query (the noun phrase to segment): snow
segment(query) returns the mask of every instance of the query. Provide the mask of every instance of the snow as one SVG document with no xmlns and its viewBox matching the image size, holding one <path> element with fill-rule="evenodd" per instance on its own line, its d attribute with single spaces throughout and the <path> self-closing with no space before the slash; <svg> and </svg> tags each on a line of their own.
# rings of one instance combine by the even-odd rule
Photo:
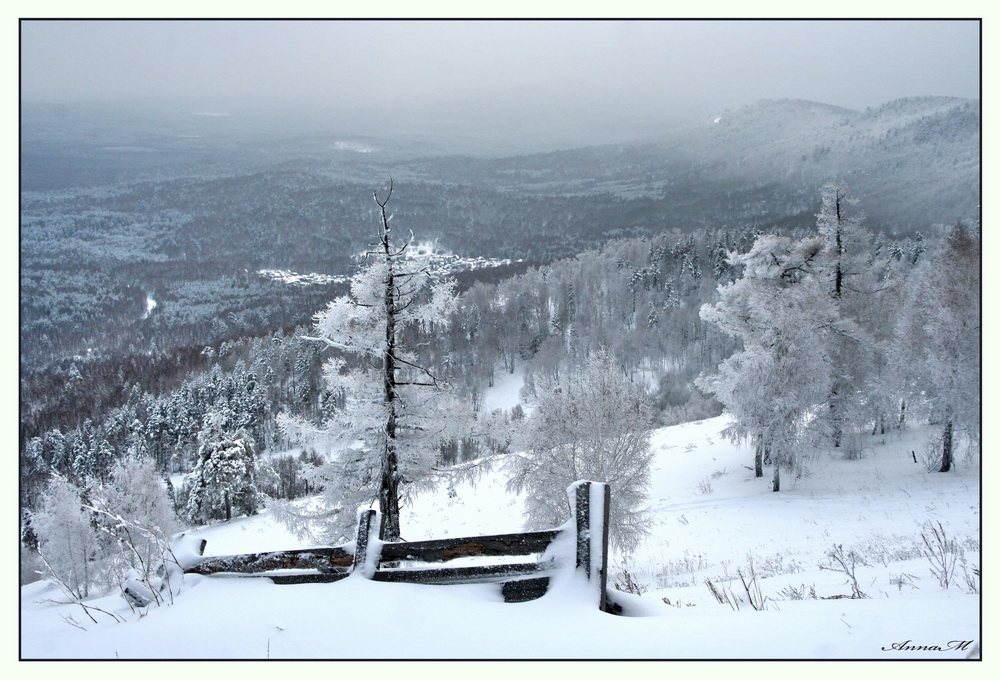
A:
<svg viewBox="0 0 1000 680">
<path fill-rule="evenodd" d="M 870 440 L 864 460 L 845 461 L 827 452 L 806 464 L 811 474 L 785 480 L 781 493 L 771 493 L 768 478 L 753 478 L 751 451 L 720 436 L 724 417 L 657 430 L 652 438 L 656 454 L 649 500 L 657 521 L 653 533 L 632 556 L 609 555 L 609 595 L 629 616 L 600 613 L 575 574 L 559 575 L 544 598 L 506 605 L 495 585 L 428 586 L 373 582 L 356 576 L 332 584 L 274 585 L 266 579 L 187 575 L 171 606 L 151 607 L 140 617 L 116 593 L 87 603 L 125 619 L 120 623 L 97 611 L 94 624 L 78 605 L 53 604 L 62 594 L 44 581 L 21 587 L 21 657 L 89 659 L 552 659 L 964 659 L 981 637 L 981 597 L 969 592 L 959 564 L 951 587 L 941 588 L 920 550 L 922 525 L 933 520 L 964 547 L 968 570 L 980 564 L 980 469 L 967 463 L 948 474 L 932 473 L 913 461 L 910 451 L 920 452 L 929 431 L 916 428 Z M 406 540 L 519 531 L 524 498 L 505 493 L 503 469 L 496 469 L 475 484 L 458 482 L 454 498 L 444 489 L 418 496 L 402 513 L 403 536 Z M 184 550 L 190 552 L 195 538 L 207 538 L 207 555 L 306 547 L 264 513 L 187 532 Z M 862 555 L 854 574 L 867 599 L 827 599 L 852 593 L 846 573 L 829 569 L 827 554 L 837 544 Z M 751 561 L 765 602 L 763 612 L 752 609 L 738 575 L 750 578 Z M 617 592 L 624 569 L 645 589 L 642 596 Z M 705 584 L 706 578 L 739 605 L 720 604 Z M 793 600 L 792 588 L 817 596 Z"/>
<path fill-rule="evenodd" d="M 349 141 L 335 141 L 331 146 L 334 150 L 351 152 L 365 154 L 373 153 L 377 151 L 376 147 L 364 143 Z"/>
<path fill-rule="evenodd" d="M 345 283 L 349 281 L 349 277 L 345 276 L 332 275 L 313 273 L 298 273 L 290 270 L 274 269 L 262 269 L 257 272 L 259 276 L 268 279 L 279 282 L 297 286 L 326 285 L 337 283 Z"/>
<path fill-rule="evenodd" d="M 524 383 L 524 371 L 519 368 L 513 373 L 499 369 L 494 378 L 494 385 L 484 393 L 481 409 L 483 413 L 489 413 L 497 409 L 510 410 L 520 403 L 520 391 Z"/>
<path fill-rule="evenodd" d="M 435 278 L 445 278 L 459 272 L 506 266 L 524 261 L 519 260 L 479 257 L 463 257 L 441 248 L 434 242 L 422 242 L 417 244 L 412 244 L 406 252 L 404 260 L 423 262 Z M 350 281 L 352 277 L 345 275 L 334 275 L 315 273 L 302 273 L 281 269 L 262 269 L 256 272 L 260 277 L 277 282 L 302 287 L 316 285 L 342 284 Z M 357 259 L 364 260 L 367 253 L 357 253 Z"/>
</svg>

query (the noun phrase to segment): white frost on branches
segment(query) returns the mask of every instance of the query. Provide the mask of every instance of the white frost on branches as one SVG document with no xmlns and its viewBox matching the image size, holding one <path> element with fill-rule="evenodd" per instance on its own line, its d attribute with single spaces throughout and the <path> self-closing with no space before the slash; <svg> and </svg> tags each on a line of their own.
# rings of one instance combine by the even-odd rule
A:
<svg viewBox="0 0 1000 680">
<path fill-rule="evenodd" d="M 813 274 L 824 246 L 821 238 L 797 240 L 781 236 L 765 235 L 759 237 L 750 251 L 744 255 L 731 254 L 731 262 L 744 267 L 743 277 L 721 288 L 718 303 L 702 307 L 701 318 L 742 341 L 743 347 L 722 363 L 716 375 L 700 379 L 698 384 L 714 394 L 735 418 L 729 433 L 736 440 L 748 439 L 767 450 L 780 466 L 793 467 L 798 464 L 809 419 L 819 405 L 826 403 L 832 386 L 828 334 L 843 331 L 832 300 L 822 281 Z"/>
<path fill-rule="evenodd" d="M 508 490 L 527 492 L 525 511 L 529 528 L 557 527 L 569 518 L 564 490 L 578 480 L 604 482 L 611 486 L 610 537 L 612 544 L 626 551 L 633 550 L 648 532 L 648 521 L 645 504 L 650 478 L 651 451 L 649 429 L 651 420 L 646 397 L 640 389 L 629 381 L 610 352 L 602 349 L 590 355 L 583 373 L 563 383 L 548 382 L 539 389 L 540 396 L 524 437 L 525 453 L 510 456 Z"/>
<path fill-rule="evenodd" d="M 83 502 L 80 489 L 62 475 L 53 475 L 41 497 L 39 509 L 31 514 L 31 527 L 38 539 L 38 550 L 44 566 L 42 575 L 56 584 L 72 599 L 79 600 L 89 597 L 92 588 L 104 583 L 107 567 L 97 529 L 91 521 L 91 515 L 83 510 Z"/>
<path fill-rule="evenodd" d="M 398 528 L 398 506 L 411 492 L 432 483 L 441 443 L 458 437 L 471 416 L 468 406 L 451 397 L 444 379 L 423 363 L 418 347 L 408 345 L 416 329 L 427 332 L 446 325 L 455 305 L 454 281 L 436 281 L 421 262 L 405 258 L 406 247 L 391 247 L 384 201 L 376 200 L 383 212 L 379 248 L 371 252 L 365 265 L 351 280 L 349 294 L 336 299 L 315 316 L 316 339 L 336 351 L 324 366 L 324 379 L 333 408 L 322 424 L 282 414 L 278 423 L 286 435 L 325 454 L 328 462 L 309 473 L 312 482 L 322 489 L 320 508 L 308 511 L 289 503 L 271 503 L 274 514 L 295 530 L 312 534 L 332 543 L 354 534 L 355 511 L 362 506 L 372 507 L 378 500 L 391 506 L 380 508 L 389 538 Z"/>
<path fill-rule="evenodd" d="M 170 594 L 167 578 L 171 537 L 178 528 L 165 488 L 151 460 L 128 457 L 116 462 L 111 469 L 106 483 L 91 482 L 83 488 L 62 476 L 54 475 L 42 496 L 39 510 L 31 514 L 31 527 L 38 539 L 38 549 L 44 568 L 42 575 L 54 582 L 72 599 L 77 601 L 118 588 L 132 603 L 142 606 L 163 601 L 163 593 Z"/>
</svg>

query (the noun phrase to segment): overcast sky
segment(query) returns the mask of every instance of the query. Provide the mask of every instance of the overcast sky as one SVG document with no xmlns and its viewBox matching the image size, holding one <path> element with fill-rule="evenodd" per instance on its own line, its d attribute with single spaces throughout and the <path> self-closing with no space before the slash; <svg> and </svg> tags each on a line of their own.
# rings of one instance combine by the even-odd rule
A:
<svg viewBox="0 0 1000 680">
<path fill-rule="evenodd" d="M 598 21 L 371 22 L 353 21 L 26 21 L 21 24 L 21 95 L 24 102 L 67 102 L 115 98 L 178 96 L 269 96 L 290 107 L 424 108 L 460 101 L 530 110 L 534 106 L 570 114 L 595 106 L 611 116 L 707 115 L 767 98 L 802 98 L 856 109 L 907 96 L 937 95 L 979 97 L 979 23 L 972 21 Z"/>
</svg>

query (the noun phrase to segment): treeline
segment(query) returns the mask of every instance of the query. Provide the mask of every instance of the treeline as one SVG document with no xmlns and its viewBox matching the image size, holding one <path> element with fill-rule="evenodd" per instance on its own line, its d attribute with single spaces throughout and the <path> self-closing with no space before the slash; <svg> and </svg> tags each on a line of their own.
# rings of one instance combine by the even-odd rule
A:
<svg viewBox="0 0 1000 680">
<path fill-rule="evenodd" d="M 701 320 L 700 307 L 716 299 L 719 288 L 743 276 L 743 268 L 732 257 L 749 251 L 762 233 L 751 229 L 719 229 L 690 234 L 673 231 L 649 238 L 615 240 L 596 250 L 538 268 L 496 284 L 477 284 L 464 294 L 448 329 L 440 334 L 433 346 L 452 371 L 457 386 L 473 404 L 479 404 L 500 371 L 523 373 L 527 398 L 534 396 L 535 379 L 569 377 L 598 348 L 610 349 L 629 379 L 641 384 L 656 402 L 664 425 L 716 414 L 720 405 L 692 385 L 700 374 L 714 372 L 721 362 L 742 346 L 740 340 Z M 872 254 L 904 272 L 918 262 L 927 248 L 923 236 L 875 240 Z M 806 237 L 807 230 L 793 230 L 788 237 Z"/>
<path fill-rule="evenodd" d="M 20 375 L 20 435 L 23 442 L 53 428 L 67 430 L 79 426 L 85 420 L 99 421 L 108 410 L 124 405 L 129 387 L 155 395 L 177 388 L 190 375 L 210 369 L 203 354 L 207 346 L 223 356 L 241 356 L 250 362 L 250 355 L 245 349 L 252 338 L 292 334 L 329 300 L 342 292 L 342 285 L 294 286 L 246 275 L 224 281 L 182 286 L 180 292 L 164 291 L 149 318 L 122 325 L 120 331 L 103 339 L 112 346 L 99 346 L 102 339 L 86 334 L 87 344 L 96 345 L 93 352 L 67 357 L 65 352 L 85 338 L 49 334 L 44 329 L 50 321 L 32 323 L 32 316 L 22 313 L 22 359 Z M 529 262 L 456 272 L 457 289 L 462 292 L 478 282 L 497 282 L 530 268 Z M 115 326 L 116 313 L 103 316 L 100 308 L 90 307 L 85 300 L 78 300 L 79 308 L 109 329 Z M 129 313 L 136 315 L 139 298 L 132 300 Z M 53 337 L 66 344 L 54 345 Z"/>
</svg>

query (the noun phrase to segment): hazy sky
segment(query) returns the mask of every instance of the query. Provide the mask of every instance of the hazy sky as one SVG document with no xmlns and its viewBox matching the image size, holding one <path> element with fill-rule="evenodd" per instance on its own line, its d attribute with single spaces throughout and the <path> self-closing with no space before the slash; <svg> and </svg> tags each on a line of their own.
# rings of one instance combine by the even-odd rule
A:
<svg viewBox="0 0 1000 680">
<path fill-rule="evenodd" d="M 972 21 L 485 21 L 481 22 L 235 21 L 27 21 L 21 23 L 21 91 L 23 102 L 63 102 L 125 97 L 266 95 L 293 107 L 425 107 L 447 102 L 495 103 L 497 107 L 540 107 L 568 115 L 593 106 L 618 116 L 706 115 L 766 98 L 801 98 L 858 109 L 906 96 L 939 95 L 979 97 L 979 23 Z"/>
</svg>

